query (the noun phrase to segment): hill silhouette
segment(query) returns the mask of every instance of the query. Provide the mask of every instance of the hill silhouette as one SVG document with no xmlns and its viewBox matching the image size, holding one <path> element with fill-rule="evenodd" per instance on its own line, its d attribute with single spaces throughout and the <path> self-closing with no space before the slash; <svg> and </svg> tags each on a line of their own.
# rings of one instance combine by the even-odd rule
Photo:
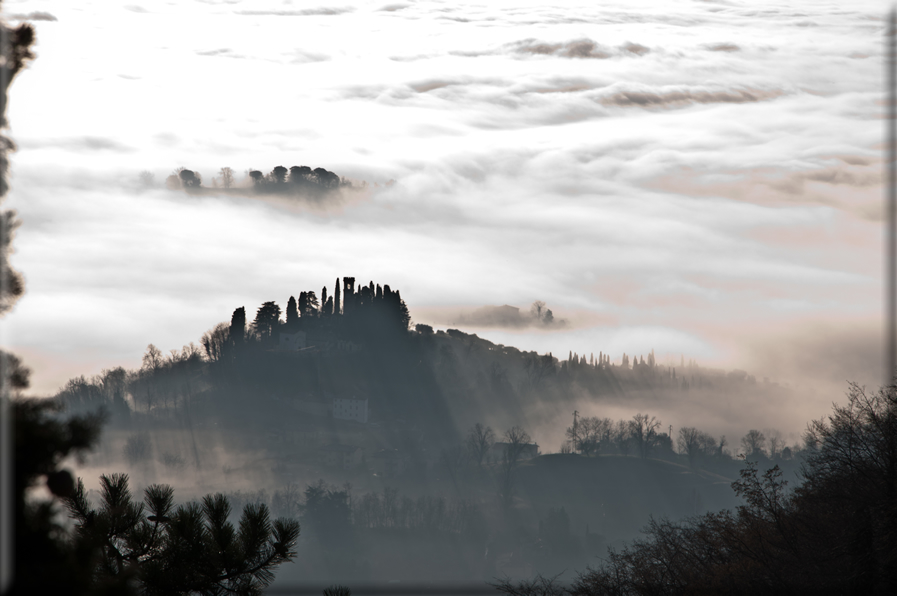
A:
<svg viewBox="0 0 897 596">
<path fill-rule="evenodd" d="M 746 397 L 763 387 L 745 372 L 707 369 L 691 361 L 675 368 L 658 364 L 653 355 L 619 358 L 569 353 L 565 359 L 498 344 L 457 329 L 436 330 L 422 323 L 411 327 L 409 311 L 399 291 L 373 282 L 356 285 L 354 277 L 343 277 L 330 288 L 302 291 L 285 302 L 265 301 L 253 311 L 242 306 L 192 344 L 165 354 L 150 343 L 139 370 L 113 369 L 95 377 L 73 379 L 56 395 L 73 412 L 105 408 L 111 415 L 101 446 L 90 462 L 98 471 L 125 470 L 140 484 L 171 482 L 183 496 L 221 491 L 235 503 L 264 502 L 278 515 L 310 515 L 301 489 L 316 486 L 341 504 L 345 559 L 329 557 L 322 537 L 300 542 L 297 562 L 282 568 L 283 581 L 321 576 L 387 581 L 392 573 L 418 580 L 444 576 L 485 579 L 504 573 L 515 576 L 583 567 L 607 547 L 636 536 L 653 514 L 679 518 L 735 504 L 730 485 L 743 463 L 732 457 L 728 441 L 686 426 L 673 437 L 655 416 L 640 413 L 652 404 L 676 403 L 692 395 Z M 801 445 L 786 447 L 778 437 L 751 429 L 741 447 L 757 461 L 795 472 L 802 458 Z M 623 420 L 582 415 L 562 423 L 550 417 L 563 414 L 563 420 L 586 401 L 630 408 Z M 440 511 L 466 512 L 455 522 L 424 523 L 424 519 L 446 519 Z M 420 552 L 442 553 L 442 567 L 423 562 Z M 405 557 L 421 561 L 412 568 L 390 564 Z M 373 502 L 379 518 L 359 507 Z M 451 571 L 444 561 L 453 552 Z M 475 448 L 477 428 L 482 449 Z"/>
</svg>

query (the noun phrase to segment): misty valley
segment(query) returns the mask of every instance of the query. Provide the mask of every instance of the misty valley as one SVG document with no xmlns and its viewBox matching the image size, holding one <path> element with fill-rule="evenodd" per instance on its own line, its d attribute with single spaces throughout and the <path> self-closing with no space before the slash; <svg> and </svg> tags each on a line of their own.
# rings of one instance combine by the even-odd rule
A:
<svg viewBox="0 0 897 596">
<path fill-rule="evenodd" d="M 0 261 L 0 595 L 169 596 L 377 595 L 636 596 L 897 595 L 897 7 L 884 16 L 880 3 L 758 2 L 318 2 L 281 0 L 115 3 L 0 0 Z"/>
<path fill-rule="evenodd" d="M 693 425 L 674 430 L 651 411 L 662 403 L 699 399 L 749 400 L 758 392 L 787 400 L 789 390 L 741 371 L 715 371 L 684 360 L 676 367 L 658 364 L 653 356 L 623 356 L 616 364 L 604 353 L 559 358 L 496 344 L 456 329 L 440 330 L 412 322 L 399 291 L 372 282 L 356 287 L 354 278 L 345 277 L 334 285 L 289 298 L 284 313 L 275 302 L 264 302 L 251 319 L 243 306 L 193 344 L 164 354 L 151 343 L 138 370 L 110 369 L 91 379 L 72 378 L 56 396 L 70 415 L 103 409 L 108 414 L 100 443 L 80 470 L 88 501 L 100 501 L 99 475 L 126 472 L 135 496 L 154 483 L 170 484 L 179 503 L 219 492 L 228 498 L 234 523 L 246 505 L 266 504 L 272 516 L 300 520 L 295 560 L 279 568 L 274 586 L 329 583 L 404 584 L 476 583 L 555 576 L 564 582 L 638 535 L 653 517 L 675 520 L 737 506 L 740 502 L 730 486 L 745 465 L 739 453 L 767 468 L 777 465 L 793 480 L 807 445 L 786 443 L 780 432 L 745 429 L 743 438 L 713 435 Z M 632 412 L 622 419 L 600 415 L 611 407 Z"/>
</svg>

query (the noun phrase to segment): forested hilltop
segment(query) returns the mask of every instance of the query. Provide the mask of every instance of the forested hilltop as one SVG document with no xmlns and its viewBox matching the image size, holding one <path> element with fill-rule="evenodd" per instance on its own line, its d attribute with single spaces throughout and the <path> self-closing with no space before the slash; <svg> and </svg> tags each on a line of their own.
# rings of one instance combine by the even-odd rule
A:
<svg viewBox="0 0 897 596">
<path fill-rule="evenodd" d="M 73 412 L 105 408 L 110 414 L 100 446 L 89 462 L 97 470 L 127 471 L 139 486 L 162 481 L 175 485 L 183 498 L 217 490 L 228 495 L 236 511 L 245 504 L 266 503 L 274 514 L 304 520 L 297 561 L 282 568 L 285 582 L 335 577 L 384 582 L 396 573 L 407 579 L 484 580 L 583 568 L 610 545 L 635 537 L 651 515 L 677 518 L 737 504 L 729 485 L 743 466 L 736 453 L 791 473 L 798 468 L 806 446 L 786 443 L 777 431 L 746 429 L 742 438 L 713 435 L 690 424 L 672 431 L 650 408 L 694 396 L 744 400 L 760 390 L 787 397 L 786 389 L 756 380 L 745 372 L 708 369 L 682 359 L 677 367 L 660 365 L 652 353 L 642 356 L 570 353 L 564 359 L 496 344 L 458 329 L 436 330 L 425 324 L 413 325 L 400 291 L 372 282 L 358 285 L 348 276 L 332 285 L 290 296 L 284 309 L 271 300 L 248 312 L 243 305 L 193 343 L 165 354 L 151 343 L 138 370 L 119 368 L 69 381 L 57 396 Z M 622 416 L 593 415 L 606 406 L 629 412 Z M 413 565 L 395 565 L 388 561 L 416 561 Z"/>
<path fill-rule="evenodd" d="M 343 277 L 328 294 L 327 286 L 289 297 L 284 311 L 274 300 L 261 304 L 251 320 L 243 306 L 235 309 L 229 322 L 221 322 L 193 343 L 166 354 L 150 343 L 139 370 L 112 369 L 92 378 L 72 378 L 58 395 L 72 408 L 108 407 L 119 421 L 177 419 L 188 407 L 195 417 L 228 419 L 229 412 L 245 423 L 244 410 L 263 421 L 267 405 L 279 404 L 310 415 L 329 409 L 334 399 L 367 400 L 371 423 L 401 422 L 427 430 L 433 449 L 455 444 L 472 424 L 482 422 L 504 427 L 529 424 L 529 410 L 549 403 L 562 410 L 586 397 L 598 402 L 610 400 L 619 403 L 640 398 L 668 399 L 698 391 L 738 397 L 762 384 L 764 391 L 787 391 L 739 370 L 727 371 L 703 367 L 683 358 L 679 367 L 657 364 L 653 353 L 631 357 L 625 353 L 615 364 L 606 353 L 583 355 L 570 352 L 565 359 L 518 350 L 454 329 L 436 331 L 424 323 L 411 326 L 409 311 L 399 291 L 373 282 L 357 286 L 353 277 Z M 772 442 L 773 455 L 786 447 L 780 437 Z M 672 447 L 673 436 L 658 442 Z M 605 450 L 611 448 L 607 431 Z M 265 423 L 283 423 L 279 417 Z M 554 451 L 565 439 L 559 436 Z"/>
</svg>

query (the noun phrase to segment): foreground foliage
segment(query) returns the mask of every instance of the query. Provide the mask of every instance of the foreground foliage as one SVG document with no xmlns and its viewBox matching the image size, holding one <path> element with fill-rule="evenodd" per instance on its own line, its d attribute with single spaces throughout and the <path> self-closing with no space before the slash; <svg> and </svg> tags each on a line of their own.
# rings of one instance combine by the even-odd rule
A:
<svg viewBox="0 0 897 596">
<path fill-rule="evenodd" d="M 59 466 L 68 455 L 85 453 L 97 441 L 103 418 L 101 414 L 58 418 L 59 404 L 49 400 L 15 400 L 11 409 L 15 432 L 15 532 L 16 575 L 11 594 L 63 593 L 68 594 L 259 594 L 273 579 L 273 571 L 279 564 L 293 560 L 300 524 L 291 518 L 271 521 L 266 504 L 249 504 L 244 507 L 238 528 L 229 522 L 230 504 L 221 494 L 205 496 L 201 504 L 193 502 L 175 507 L 172 487 L 154 484 L 145 490 L 143 503 L 133 502 L 126 474 L 101 475 L 100 507 L 92 508 L 81 479 L 75 484 L 70 473 Z M 42 484 L 65 503 L 76 524 L 74 533 L 67 532 L 56 520 L 57 508 L 53 501 L 26 499 L 26 491 Z"/>
<path fill-rule="evenodd" d="M 193 502 L 174 508 L 173 489 L 166 485 L 152 485 L 145 490 L 143 504 L 132 501 L 126 474 L 101 475 L 101 506 L 97 509 L 91 508 L 81 479 L 72 496 L 66 499 L 66 504 L 77 523 L 76 536 L 81 540 L 96 547 L 99 553 L 93 572 L 98 580 L 114 577 L 131 577 L 139 582 L 145 594 L 258 594 L 274 579 L 272 568 L 295 557 L 294 549 L 299 533 L 299 524 L 295 520 L 281 519 L 270 522 L 268 508 L 263 504 L 245 506 L 237 529 L 229 522 L 230 504 L 222 494 L 205 496 L 201 504 Z"/>
<path fill-rule="evenodd" d="M 102 421 L 101 415 L 80 415 L 61 420 L 54 416 L 60 409 L 59 404 L 48 400 L 14 400 L 8 405 L 14 436 L 13 492 L 14 548 L 14 578 L 8 594 L 86 593 L 91 579 L 84 570 L 92 555 L 90 548 L 70 542 L 63 527 L 59 524 L 54 501 L 27 499 L 26 492 L 44 487 L 55 497 L 64 497 L 73 494 L 74 481 L 70 472 L 62 467 L 62 461 L 71 456 L 82 456 L 98 439 Z"/>
<path fill-rule="evenodd" d="M 829 418 L 810 423 L 806 439 L 811 448 L 802 472 L 804 483 L 789 492 L 777 466 L 760 474 L 756 463 L 749 460 L 733 488 L 745 501 L 737 510 L 712 513 L 680 522 L 651 520 L 643 538 L 610 555 L 602 567 L 581 573 L 571 587 L 564 587 L 545 577 L 524 583 L 501 582 L 496 586 L 502 593 L 520 595 L 555 594 L 590 595 L 765 594 L 897 594 L 897 388 L 893 385 L 872 394 L 851 383 L 846 406 L 836 406 Z"/>
</svg>

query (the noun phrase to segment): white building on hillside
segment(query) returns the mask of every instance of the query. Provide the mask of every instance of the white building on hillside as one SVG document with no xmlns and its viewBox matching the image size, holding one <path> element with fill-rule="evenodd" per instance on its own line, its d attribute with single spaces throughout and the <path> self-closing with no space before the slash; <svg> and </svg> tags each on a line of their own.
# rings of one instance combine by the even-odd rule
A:
<svg viewBox="0 0 897 596">
<path fill-rule="evenodd" d="M 299 331 L 295 333 L 280 333 L 278 349 L 288 351 L 296 351 L 307 347 L 307 337 L 305 331 Z"/>
<path fill-rule="evenodd" d="M 344 420 L 351 420 L 363 423 L 367 423 L 369 414 L 368 399 L 342 398 L 334 398 L 333 403 L 333 418 Z"/>
</svg>

